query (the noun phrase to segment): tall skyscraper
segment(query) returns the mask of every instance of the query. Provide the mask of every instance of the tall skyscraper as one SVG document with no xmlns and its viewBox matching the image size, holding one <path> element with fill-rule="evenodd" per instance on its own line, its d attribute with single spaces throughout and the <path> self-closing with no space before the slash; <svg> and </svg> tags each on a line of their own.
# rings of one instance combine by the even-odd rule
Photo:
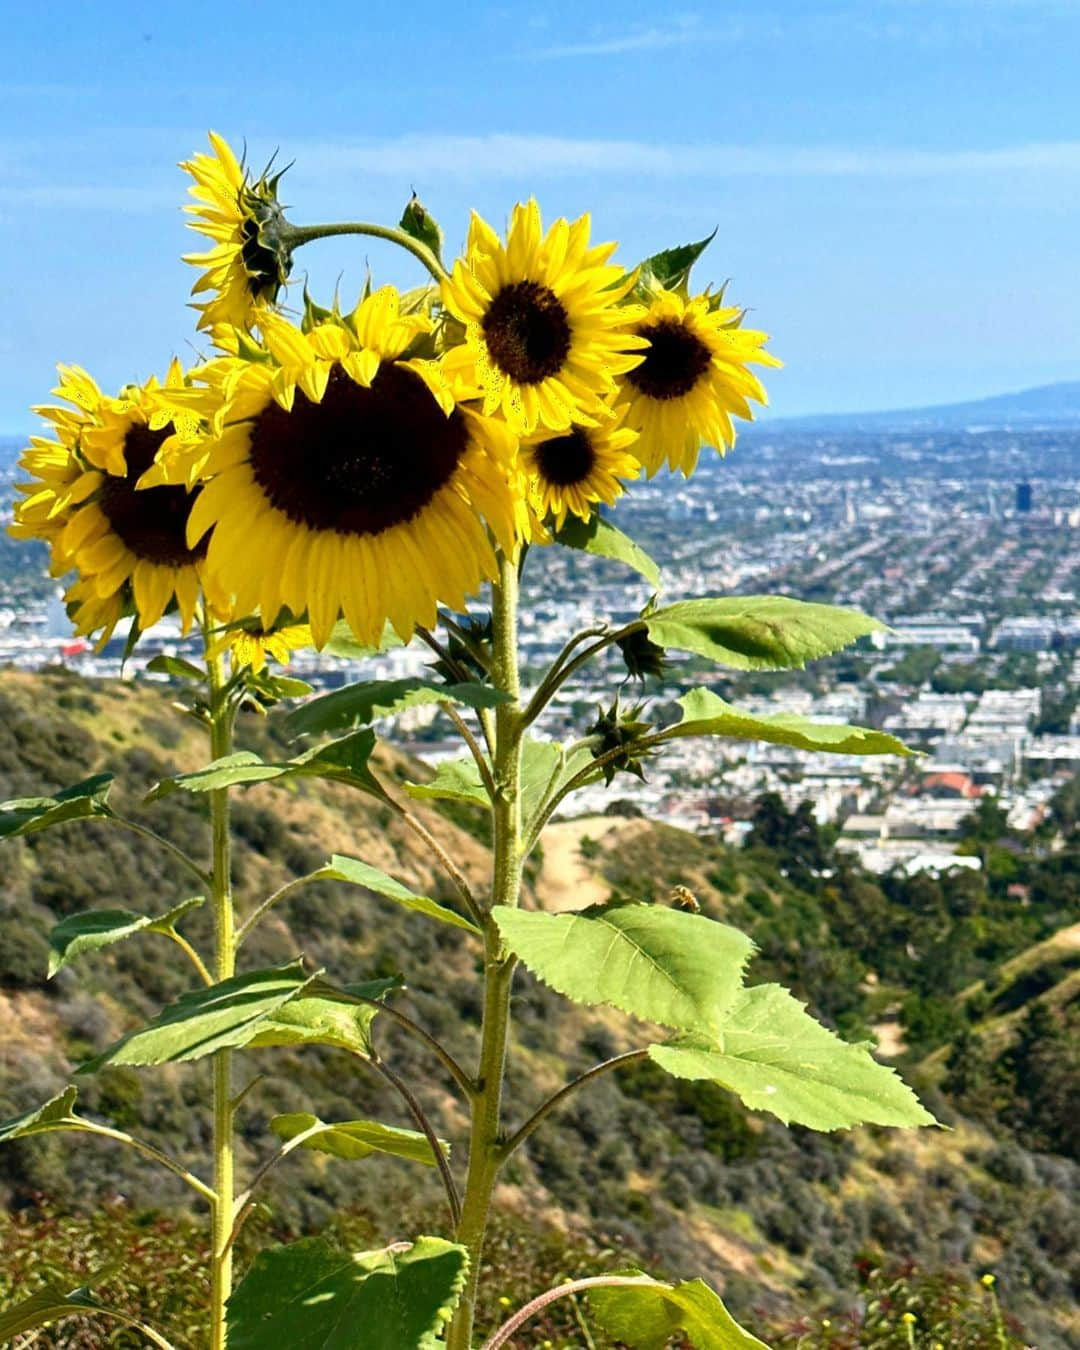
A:
<svg viewBox="0 0 1080 1350">
<path fill-rule="evenodd" d="M 1030 512 L 1032 508 L 1032 485 L 1028 482 L 1021 482 L 1016 485 L 1016 504 L 1015 509 L 1018 514 L 1025 514 Z"/>
</svg>

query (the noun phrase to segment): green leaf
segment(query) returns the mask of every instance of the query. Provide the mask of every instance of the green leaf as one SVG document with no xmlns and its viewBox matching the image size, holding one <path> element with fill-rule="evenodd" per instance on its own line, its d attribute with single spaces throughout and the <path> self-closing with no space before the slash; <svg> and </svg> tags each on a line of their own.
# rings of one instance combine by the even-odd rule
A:
<svg viewBox="0 0 1080 1350">
<path fill-rule="evenodd" d="M 694 653 L 739 670 L 802 669 L 807 662 L 837 651 L 869 633 L 886 630 L 883 624 L 859 611 L 799 601 L 789 597 L 768 595 L 694 599 L 677 603 L 643 615 L 651 639 L 661 646 Z"/>
<path fill-rule="evenodd" d="M 670 1284 L 657 1281 L 651 1284 L 598 1287 L 588 1292 L 590 1309 L 596 1321 L 609 1337 L 636 1350 L 664 1350 L 671 1338 L 681 1333 L 699 1350 L 767 1350 L 766 1345 L 737 1324 L 715 1292 L 700 1279 Z M 640 1271 L 629 1271 L 633 1275 L 641 1275 Z"/>
<path fill-rule="evenodd" d="M 285 1003 L 263 1020 L 248 1043 L 253 1049 L 277 1046 L 320 1045 L 342 1049 L 367 1059 L 371 1053 L 370 1029 L 379 1009 L 368 1004 L 351 1001 L 351 996 L 360 995 L 380 1001 L 390 989 L 402 987 L 398 979 L 384 979 L 340 990 L 320 979 L 314 979 L 306 988 L 303 995 Z"/>
<path fill-rule="evenodd" d="M 292 712 L 287 719 L 290 729 L 298 735 L 337 731 L 366 724 L 413 706 L 434 703 L 458 703 L 474 708 L 489 708 L 508 701 L 508 695 L 489 686 L 472 683 L 446 685 L 417 678 L 405 678 L 397 680 L 365 682 L 337 690 L 310 701 Z"/>
<path fill-rule="evenodd" d="M 682 720 L 664 732 L 666 738 L 714 735 L 788 745 L 802 750 L 842 754 L 892 754 L 910 757 L 914 752 L 893 735 L 867 728 L 843 724 L 819 723 L 801 715 L 783 713 L 758 716 L 737 710 L 708 689 L 696 688 L 678 700 L 683 712 Z"/>
<path fill-rule="evenodd" d="M 83 952 L 96 950 L 110 946 L 140 931 L 145 931 L 169 935 L 175 931 L 175 924 L 190 910 L 204 903 L 204 897 L 196 896 L 186 900 L 156 919 L 123 910 L 87 911 L 66 917 L 52 929 L 49 937 L 50 953 L 48 975 L 50 979 L 72 959 Z"/>
<path fill-rule="evenodd" d="M 685 298 L 688 294 L 689 276 L 692 267 L 716 235 L 717 229 L 701 241 L 664 250 L 645 259 L 640 265 L 640 280 L 636 289 L 647 293 L 652 284 L 657 284 L 664 289 L 678 291 Z"/>
<path fill-rule="evenodd" d="M 874 1060 L 867 1045 L 846 1043 L 810 1016 L 802 1003 L 777 984 L 743 989 L 725 1015 L 715 1039 L 683 1038 L 649 1048 L 650 1057 L 669 1073 L 681 1078 L 711 1080 L 736 1093 L 748 1108 L 771 1112 L 786 1124 L 795 1123 L 826 1132 L 865 1123 L 913 1127 L 937 1123 L 894 1070 Z"/>
<path fill-rule="evenodd" d="M 314 977 L 305 975 L 300 961 L 276 968 L 253 971 L 183 995 L 160 1012 L 148 1025 L 127 1035 L 98 1056 L 79 1067 L 78 1073 L 94 1072 L 107 1065 L 142 1066 L 199 1059 L 220 1049 L 244 1047 L 252 1042 L 269 1018 L 311 985 Z"/>
<path fill-rule="evenodd" d="M 161 780 L 150 791 L 144 799 L 149 802 L 165 797 L 178 790 L 196 793 L 209 792 L 233 786 L 246 786 L 285 778 L 320 777 L 349 784 L 377 794 L 378 786 L 366 766 L 375 745 L 374 732 L 362 730 L 311 749 L 291 760 L 275 764 L 267 764 L 251 751 L 242 751 L 220 758 L 204 768 Z"/>
<path fill-rule="evenodd" d="M 464 1287 L 468 1261 L 466 1248 L 438 1238 L 420 1237 L 411 1244 L 399 1243 L 381 1250 L 358 1253 L 341 1252 L 317 1237 L 261 1251 L 228 1302 L 229 1350 L 349 1350 L 436 1350 L 439 1335 L 451 1316 Z"/>
<path fill-rule="evenodd" d="M 248 671 L 247 685 L 257 694 L 276 700 L 305 697 L 313 692 L 313 686 L 303 680 L 265 670 L 256 675 Z"/>
<path fill-rule="evenodd" d="M 404 786 L 407 793 L 415 799 L 431 799 L 463 801 L 486 808 L 490 806 L 490 799 L 475 763 L 471 757 L 461 759 L 441 761 L 436 767 L 433 777 L 426 783 L 407 782 Z"/>
<path fill-rule="evenodd" d="M 546 799 L 593 757 L 588 747 L 579 748 L 569 759 L 560 743 L 525 737 L 522 745 L 521 788 L 523 820 L 527 822 Z M 432 798 L 462 801 L 488 808 L 490 801 L 476 765 L 471 756 L 457 760 L 442 761 L 437 766 L 433 778 L 425 784 L 405 783 L 405 790 L 416 799 Z"/>
<path fill-rule="evenodd" d="M 361 886 L 392 900 L 407 909 L 415 911 L 476 934 L 481 932 L 473 923 L 429 897 L 417 895 L 385 873 L 361 861 L 335 854 L 326 866 L 313 875 L 321 879 L 342 881 Z"/>
<path fill-rule="evenodd" d="M 145 667 L 147 671 L 165 674 L 177 679 L 201 683 L 205 682 L 207 676 L 205 671 L 185 659 L 165 654 L 159 654 L 150 660 Z"/>
<path fill-rule="evenodd" d="M 285 1142 L 308 1131 L 314 1131 L 299 1146 L 342 1159 L 357 1160 L 378 1153 L 391 1155 L 432 1167 L 436 1165 L 436 1156 L 427 1137 L 421 1132 L 386 1125 L 376 1121 L 362 1120 L 328 1123 L 309 1113 L 302 1112 L 274 1116 L 270 1122 L 270 1129 Z M 440 1139 L 440 1145 L 444 1153 L 449 1157 L 450 1144 Z"/>
<path fill-rule="evenodd" d="M 86 1286 L 75 1287 L 68 1294 L 50 1285 L 27 1298 L 0 1311 L 0 1343 L 6 1343 L 19 1335 L 48 1325 L 69 1316 L 94 1312 L 106 1311 L 92 1296 Z"/>
<path fill-rule="evenodd" d="M 633 903 L 591 907 L 578 913 L 553 914 L 496 906 L 491 913 L 507 946 L 544 982 L 580 1004 L 606 1003 L 642 1019 L 673 1028 L 715 1031 L 737 994 L 745 964 L 754 948 L 751 940 L 737 930 L 706 917 L 663 906 Z"/>
<path fill-rule="evenodd" d="M 352 660 L 362 660 L 382 652 L 405 645 L 388 621 L 385 625 L 378 646 L 373 646 L 360 643 L 344 620 L 339 620 L 334 626 L 328 641 L 321 650 L 325 653 L 340 658 Z"/>
<path fill-rule="evenodd" d="M 114 815 L 107 803 L 108 790 L 114 778 L 111 774 L 101 773 L 48 797 L 13 799 L 0 804 L 0 838 L 28 835 L 51 826 L 69 821 L 94 817 L 110 817 Z"/>
<path fill-rule="evenodd" d="M 443 240 L 443 233 L 438 224 L 422 204 L 414 192 L 404 211 L 400 221 L 400 227 L 406 234 L 424 244 L 434 255 L 437 260 L 441 262 L 441 251 Z"/>
<path fill-rule="evenodd" d="M 37 1108 L 18 1117 L 0 1122 L 0 1143 L 39 1134 L 65 1129 L 76 1129 L 81 1127 L 82 1121 L 75 1113 L 74 1106 L 77 1096 L 77 1089 L 69 1085 L 64 1091 Z"/>
<path fill-rule="evenodd" d="M 572 515 L 567 518 L 563 527 L 555 533 L 555 541 L 564 546 L 625 564 L 646 579 L 654 589 L 661 589 L 661 571 L 653 559 L 628 536 L 599 515 L 594 515 L 587 523 Z"/>
<path fill-rule="evenodd" d="M 267 764 L 253 751 L 240 751 L 217 759 L 201 769 L 173 776 L 159 781 L 147 794 L 145 800 L 151 802 L 165 797 L 178 790 L 196 793 L 203 793 L 239 785 L 246 785 L 270 780 L 281 776 L 288 771 L 287 766 Z"/>
</svg>

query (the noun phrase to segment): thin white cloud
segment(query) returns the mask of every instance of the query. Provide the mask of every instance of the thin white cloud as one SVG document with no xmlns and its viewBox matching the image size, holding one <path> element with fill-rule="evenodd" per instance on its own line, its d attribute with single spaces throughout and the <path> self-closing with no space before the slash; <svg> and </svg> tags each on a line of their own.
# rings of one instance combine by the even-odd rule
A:
<svg viewBox="0 0 1080 1350">
<path fill-rule="evenodd" d="M 735 41 L 744 35 L 744 25 L 735 21 L 721 29 L 700 27 L 696 21 L 690 20 L 664 28 L 653 27 L 601 35 L 580 41 L 533 49 L 522 55 L 535 59 L 545 59 L 618 55 L 627 53 L 648 52 L 699 44 L 711 44 L 723 41 Z"/>
<path fill-rule="evenodd" d="M 586 139 L 545 136 L 493 134 L 482 136 L 408 136 L 385 141 L 348 144 L 314 142 L 289 146 L 297 159 L 296 177 L 313 178 L 355 172 L 403 179 L 441 176 L 469 180 L 582 175 L 723 178 L 737 177 L 922 178 L 963 175 L 1035 172 L 1072 174 L 1080 172 L 1080 141 L 1037 142 L 985 149 L 913 149 L 898 147 L 756 147 L 709 144 L 667 144 L 641 141 Z"/>
</svg>

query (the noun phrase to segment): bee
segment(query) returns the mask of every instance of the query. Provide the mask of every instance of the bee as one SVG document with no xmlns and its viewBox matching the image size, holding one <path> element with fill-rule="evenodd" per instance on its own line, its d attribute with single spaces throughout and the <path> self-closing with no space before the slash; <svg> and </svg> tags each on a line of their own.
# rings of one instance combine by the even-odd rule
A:
<svg viewBox="0 0 1080 1350">
<path fill-rule="evenodd" d="M 671 890 L 669 896 L 669 902 L 672 906 L 687 910 L 698 915 L 701 911 L 700 903 L 693 892 L 683 885 L 676 885 Z"/>
</svg>

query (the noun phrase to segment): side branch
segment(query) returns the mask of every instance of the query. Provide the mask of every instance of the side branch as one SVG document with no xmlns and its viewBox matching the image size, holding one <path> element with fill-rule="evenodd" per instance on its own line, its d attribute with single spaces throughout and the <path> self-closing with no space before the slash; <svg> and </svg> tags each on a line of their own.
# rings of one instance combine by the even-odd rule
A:
<svg viewBox="0 0 1080 1350">
<path fill-rule="evenodd" d="M 550 1113 L 554 1111 L 579 1089 L 601 1075 L 648 1057 L 648 1049 L 638 1049 L 613 1057 L 594 1066 L 567 1084 L 541 1105 L 531 1117 L 500 1147 L 500 1163 L 504 1163 L 530 1136 Z"/>
<path fill-rule="evenodd" d="M 554 1301 L 593 1288 L 627 1286 L 655 1286 L 657 1282 L 648 1276 L 628 1276 L 611 1275 L 584 1278 L 569 1282 L 547 1291 L 532 1300 L 510 1319 L 483 1345 L 482 1350 L 500 1350 L 526 1322 Z"/>
<path fill-rule="evenodd" d="M 375 1070 L 391 1084 L 403 1099 L 415 1122 L 427 1139 L 432 1149 L 447 1198 L 454 1230 L 458 1229 L 461 1219 L 461 1199 L 442 1144 L 421 1105 L 405 1083 L 374 1051 L 369 1062 Z"/>
</svg>

